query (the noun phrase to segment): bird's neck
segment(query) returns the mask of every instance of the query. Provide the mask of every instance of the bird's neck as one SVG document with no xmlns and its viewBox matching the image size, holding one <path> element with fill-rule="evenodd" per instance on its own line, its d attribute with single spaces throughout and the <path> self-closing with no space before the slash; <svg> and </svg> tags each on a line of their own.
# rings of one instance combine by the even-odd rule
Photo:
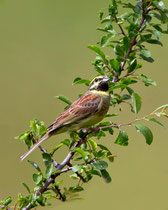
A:
<svg viewBox="0 0 168 210">
<path fill-rule="evenodd" d="M 91 93 L 99 95 L 103 97 L 103 96 L 106 97 L 108 96 L 109 98 L 109 91 L 93 90 L 91 90 Z"/>
</svg>

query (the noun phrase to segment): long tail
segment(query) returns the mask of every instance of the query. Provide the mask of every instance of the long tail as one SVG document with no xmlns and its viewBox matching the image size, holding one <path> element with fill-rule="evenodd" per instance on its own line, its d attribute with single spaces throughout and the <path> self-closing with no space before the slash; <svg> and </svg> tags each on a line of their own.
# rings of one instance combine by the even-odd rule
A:
<svg viewBox="0 0 168 210">
<path fill-rule="evenodd" d="M 48 134 L 50 133 L 46 133 L 36 144 L 34 144 L 32 148 L 28 150 L 25 154 L 20 157 L 21 162 L 22 161 L 32 152 L 43 142 L 47 139 L 48 139 L 50 135 Z"/>
</svg>

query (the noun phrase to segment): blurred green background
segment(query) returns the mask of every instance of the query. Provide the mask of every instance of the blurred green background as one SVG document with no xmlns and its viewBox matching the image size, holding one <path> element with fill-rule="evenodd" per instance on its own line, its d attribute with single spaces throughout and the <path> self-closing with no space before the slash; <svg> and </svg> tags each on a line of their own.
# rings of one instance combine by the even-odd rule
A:
<svg viewBox="0 0 168 210">
<path fill-rule="evenodd" d="M 2 199 L 10 194 L 16 198 L 18 192 L 27 193 L 21 183 L 24 182 L 33 187 L 33 183 L 31 175 L 34 170 L 27 161 L 20 163 L 19 158 L 26 150 L 24 144 L 13 138 L 28 128 L 30 120 L 37 118 L 44 121 L 46 126 L 53 122 L 61 111 L 63 111 L 64 104 L 55 98 L 56 95 L 63 94 L 67 96 L 72 100 L 76 99 L 78 93 L 82 93 L 86 91 L 85 86 L 71 86 L 72 82 L 75 77 L 80 76 L 89 79 L 93 77 L 95 73 L 90 62 L 96 57 L 94 53 L 87 49 L 87 45 L 97 43 L 100 33 L 95 29 L 99 24 L 98 13 L 99 9 L 108 5 L 108 0 L 90 0 L 80 1 L 76 0 L 68 1 L 46 0 L 0 0 L 0 88 L 1 92 L 0 113 L 0 164 L 1 168 L 0 189 L 0 199 Z M 109 171 L 113 179 L 112 183 L 108 184 L 104 183 L 100 178 L 95 178 L 91 183 L 84 185 L 85 191 L 80 194 L 84 200 L 62 203 L 57 201 L 50 207 L 45 208 L 52 209 L 66 210 L 70 208 L 77 209 L 96 209 L 109 208 L 117 210 L 143 210 L 164 210 L 168 209 L 168 166 L 167 162 L 168 158 L 168 130 L 162 128 L 157 125 L 149 124 L 154 134 L 154 143 L 150 146 L 146 145 L 143 136 L 137 133 L 134 128 L 125 128 L 130 137 L 129 146 L 125 147 L 114 145 L 115 136 L 107 136 L 101 141 L 112 149 L 113 154 L 117 155 L 114 163 L 109 165 Z M 163 37 L 164 47 L 155 46 L 150 47 L 152 55 L 155 60 L 153 64 L 144 63 L 142 71 L 157 82 L 158 86 L 145 88 L 143 85 L 137 85 L 135 90 L 143 97 L 143 105 L 142 110 L 139 115 L 142 116 L 149 113 L 159 106 L 168 102 L 167 90 L 168 88 L 167 80 L 168 74 L 167 68 L 168 62 L 168 36 Z M 119 117 L 112 119 L 116 122 L 127 122 L 135 117 L 129 110 L 129 106 L 122 106 L 124 110 Z M 67 134 L 61 134 L 44 143 L 44 147 L 50 149 L 61 140 L 67 136 Z M 40 152 L 36 151 L 31 156 L 31 160 L 38 161 Z M 58 160 L 61 160 L 67 153 L 63 150 L 58 153 Z M 168 124 L 165 118 L 161 122 Z M 115 112 L 111 108 L 110 113 Z M 164 0 L 164 3 L 168 4 L 166 0 Z"/>
</svg>

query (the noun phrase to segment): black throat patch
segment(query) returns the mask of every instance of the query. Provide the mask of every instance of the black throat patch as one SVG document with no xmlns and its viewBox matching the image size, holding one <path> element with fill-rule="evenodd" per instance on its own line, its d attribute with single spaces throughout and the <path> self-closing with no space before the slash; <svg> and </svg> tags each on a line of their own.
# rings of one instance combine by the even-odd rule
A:
<svg viewBox="0 0 168 210">
<path fill-rule="evenodd" d="M 108 91 L 109 87 L 108 83 L 104 82 L 101 82 L 97 88 L 97 90 L 104 91 Z"/>
</svg>

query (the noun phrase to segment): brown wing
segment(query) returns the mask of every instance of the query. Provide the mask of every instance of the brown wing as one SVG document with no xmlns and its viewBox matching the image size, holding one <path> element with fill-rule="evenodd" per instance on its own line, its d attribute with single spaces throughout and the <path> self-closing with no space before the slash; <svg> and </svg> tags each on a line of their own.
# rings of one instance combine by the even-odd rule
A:
<svg viewBox="0 0 168 210">
<path fill-rule="evenodd" d="M 78 99 L 72 103 L 72 105 L 61 114 L 56 120 L 53 124 L 48 127 L 49 131 L 53 132 L 54 130 L 59 128 L 65 125 L 67 125 L 75 122 L 76 123 L 81 120 L 95 113 L 99 110 L 99 105 L 101 101 L 101 97 L 98 95 L 97 95 L 90 93 L 86 93 Z"/>
</svg>

